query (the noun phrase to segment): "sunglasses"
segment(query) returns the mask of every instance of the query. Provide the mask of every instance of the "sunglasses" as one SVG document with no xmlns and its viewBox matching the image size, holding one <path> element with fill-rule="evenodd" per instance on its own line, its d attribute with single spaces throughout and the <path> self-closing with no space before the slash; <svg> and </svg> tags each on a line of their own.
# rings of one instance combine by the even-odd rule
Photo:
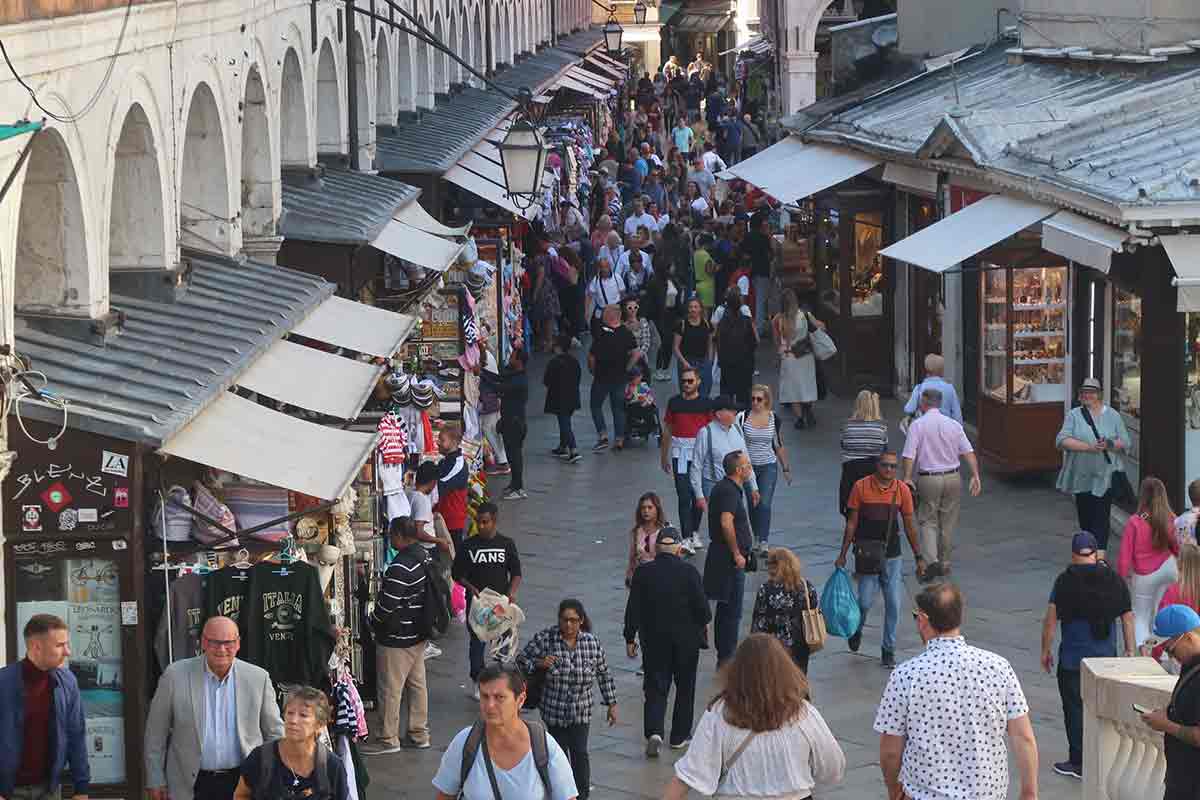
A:
<svg viewBox="0 0 1200 800">
<path fill-rule="evenodd" d="M 751 398 L 752 402 L 758 403 L 759 402 L 765 402 L 765 398 L 761 396 L 752 396 Z"/>
<path fill-rule="evenodd" d="M 878 467 L 885 469 L 891 469 L 893 470 L 897 468 L 897 462 L 878 462 Z"/>
<path fill-rule="evenodd" d="M 688 385 L 698 383 L 698 380 L 691 378 L 683 379 L 682 382 L 683 384 Z"/>
</svg>

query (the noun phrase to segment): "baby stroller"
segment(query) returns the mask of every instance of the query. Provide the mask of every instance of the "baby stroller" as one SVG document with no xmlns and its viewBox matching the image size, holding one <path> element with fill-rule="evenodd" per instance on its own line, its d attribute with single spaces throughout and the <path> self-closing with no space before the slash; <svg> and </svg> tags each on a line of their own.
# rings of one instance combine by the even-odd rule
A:
<svg viewBox="0 0 1200 800">
<path fill-rule="evenodd" d="M 661 429 L 657 405 L 646 406 L 636 402 L 627 402 L 625 405 L 626 427 L 627 436 L 631 443 L 635 441 L 645 443 L 653 436 L 661 437 Z"/>
</svg>

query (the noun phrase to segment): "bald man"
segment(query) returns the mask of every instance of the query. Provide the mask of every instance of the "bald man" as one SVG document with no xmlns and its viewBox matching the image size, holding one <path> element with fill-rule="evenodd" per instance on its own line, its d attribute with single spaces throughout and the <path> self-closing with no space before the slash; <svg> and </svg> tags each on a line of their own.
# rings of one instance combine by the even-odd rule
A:
<svg viewBox="0 0 1200 800">
<path fill-rule="evenodd" d="M 960 402 L 954 385 L 944 379 L 945 362 L 943 356 L 931 352 L 925 358 L 924 363 L 926 379 L 914 387 L 911 397 L 904 407 L 904 413 L 911 416 L 919 415 L 921 394 L 927 389 L 934 389 L 942 393 L 941 413 L 954 419 L 962 425 L 963 419 Z"/>
<path fill-rule="evenodd" d="M 270 677 L 264 669 L 236 658 L 241 643 L 237 624 L 228 617 L 211 617 L 204 626 L 201 637 L 202 655 L 173 662 L 162 675 L 153 698 L 146 725 L 144 751 L 148 792 L 150 800 L 232 800 L 244 758 L 258 745 L 282 738 L 284 728 Z"/>
</svg>

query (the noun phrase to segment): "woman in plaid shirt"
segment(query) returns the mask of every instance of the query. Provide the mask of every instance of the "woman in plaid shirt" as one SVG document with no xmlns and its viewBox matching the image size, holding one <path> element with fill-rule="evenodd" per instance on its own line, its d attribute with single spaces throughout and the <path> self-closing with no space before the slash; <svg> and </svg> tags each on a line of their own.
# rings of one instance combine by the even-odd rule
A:
<svg viewBox="0 0 1200 800">
<path fill-rule="evenodd" d="M 600 641 L 591 632 L 591 624 L 580 601 L 570 598 L 561 601 L 558 612 L 558 624 L 540 631 L 529 642 L 518 657 L 517 664 L 525 674 L 532 677 L 536 669 L 543 672 L 544 683 L 540 704 L 541 714 L 549 732 L 568 756 L 581 800 L 588 800 L 590 786 L 590 764 L 587 747 L 593 702 L 593 684 L 599 682 L 603 704 L 608 707 L 607 717 L 610 727 L 617 722 L 617 703 L 615 685 Z"/>
</svg>

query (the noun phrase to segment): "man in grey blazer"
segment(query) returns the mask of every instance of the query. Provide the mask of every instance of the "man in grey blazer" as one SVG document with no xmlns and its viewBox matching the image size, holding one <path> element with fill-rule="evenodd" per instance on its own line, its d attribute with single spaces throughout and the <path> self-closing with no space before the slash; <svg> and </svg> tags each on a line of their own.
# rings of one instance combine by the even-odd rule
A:
<svg viewBox="0 0 1200 800">
<path fill-rule="evenodd" d="M 171 663 L 161 678 L 152 701 L 146 726 L 144 750 L 148 792 L 152 800 L 231 800 L 238 783 L 242 761 L 256 746 L 282 738 L 284 728 L 270 677 L 264 669 L 236 658 L 240 642 L 237 624 L 227 617 L 212 617 L 204 624 L 201 640 L 203 655 Z"/>
</svg>

